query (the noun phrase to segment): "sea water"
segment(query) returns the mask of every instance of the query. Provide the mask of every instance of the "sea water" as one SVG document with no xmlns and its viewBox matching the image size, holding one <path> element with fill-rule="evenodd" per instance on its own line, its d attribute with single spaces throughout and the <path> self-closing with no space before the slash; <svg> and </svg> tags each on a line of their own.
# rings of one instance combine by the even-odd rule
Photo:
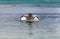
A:
<svg viewBox="0 0 60 39">
<path fill-rule="evenodd" d="M 20 15 L 18 14 L 0 14 L 0 39 L 60 39 L 60 26 L 59 28 L 60 22 L 60 18 L 56 18 L 60 16 L 54 17 L 55 16 L 50 17 L 52 16 L 48 17 L 50 16 L 46 17 L 48 16 L 43 14 L 42 15 L 39 13 L 34 13 L 39 16 L 40 16 L 40 21 L 39 22 L 35 22 L 30 25 L 29 24 L 29 23 L 24 22 L 20 22 L 20 18 L 19 20 Z M 43 15 L 45 16 L 42 16 Z"/>
<path fill-rule="evenodd" d="M 47 6 L 49 7 L 44 6 L 46 7 L 35 7 L 33 6 L 31 7 L 27 6 L 29 7 L 24 6 L 26 7 L 19 7 L 21 6 L 17 7 L 19 6 L 14 7 L 12 6 L 11 8 L 9 4 L 9 7 L 8 7 L 4 5 L 6 7 L 2 7 L 2 4 L 0 7 L 0 39 L 60 39 L 60 12 L 59 14 L 60 10 L 59 12 L 60 8 L 56 7 L 52 6 L 54 7 L 49 6 L 51 7 Z M 29 13 L 27 12 L 32 12 L 34 14 L 39 16 L 39 22 L 35 22 L 31 23 L 23 22 L 20 21 L 20 16 L 21 16 L 26 13 Z"/>
</svg>

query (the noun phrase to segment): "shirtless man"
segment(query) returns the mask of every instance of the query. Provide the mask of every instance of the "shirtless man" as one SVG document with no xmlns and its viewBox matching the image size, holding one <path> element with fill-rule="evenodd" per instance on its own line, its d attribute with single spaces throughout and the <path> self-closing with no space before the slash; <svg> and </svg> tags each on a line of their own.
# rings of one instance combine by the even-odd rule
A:
<svg viewBox="0 0 60 39">
<path fill-rule="evenodd" d="M 23 20 L 38 20 L 39 19 L 38 16 L 34 15 L 31 14 L 33 13 L 28 13 L 28 15 L 24 15 L 19 18 L 23 17 Z"/>
<path fill-rule="evenodd" d="M 28 21 L 29 20 L 33 20 L 34 18 L 34 16 L 32 16 L 32 13 L 29 13 L 27 17 L 26 15 Z"/>
</svg>

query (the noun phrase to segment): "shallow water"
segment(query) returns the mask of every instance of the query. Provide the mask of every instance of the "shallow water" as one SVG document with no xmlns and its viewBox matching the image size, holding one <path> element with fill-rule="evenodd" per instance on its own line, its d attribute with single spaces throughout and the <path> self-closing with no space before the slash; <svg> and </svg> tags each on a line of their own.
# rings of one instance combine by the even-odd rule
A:
<svg viewBox="0 0 60 39">
<path fill-rule="evenodd" d="M 60 39 L 60 18 L 58 18 L 54 17 L 56 18 L 52 17 L 49 18 L 48 15 L 42 15 L 44 14 L 40 15 L 40 13 L 36 14 L 39 15 L 41 19 L 40 20 L 39 22 L 35 22 L 30 25 L 28 23 L 24 22 L 20 22 L 19 16 L 20 17 L 22 15 L 18 14 L 4 14 L 0 15 L 0 39 Z M 56 16 L 58 17 L 60 16 Z M 54 16 L 55 16 L 55 15 L 54 14 Z"/>
</svg>

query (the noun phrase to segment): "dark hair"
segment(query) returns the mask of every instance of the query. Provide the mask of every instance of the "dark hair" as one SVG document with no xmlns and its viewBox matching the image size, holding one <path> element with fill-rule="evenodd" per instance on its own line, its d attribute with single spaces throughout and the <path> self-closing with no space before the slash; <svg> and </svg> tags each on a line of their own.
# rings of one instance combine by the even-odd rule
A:
<svg viewBox="0 0 60 39">
<path fill-rule="evenodd" d="M 32 13 L 28 13 L 29 18 L 33 17 L 32 16 Z"/>
<path fill-rule="evenodd" d="M 32 13 L 28 13 L 28 15 L 32 15 Z"/>
</svg>

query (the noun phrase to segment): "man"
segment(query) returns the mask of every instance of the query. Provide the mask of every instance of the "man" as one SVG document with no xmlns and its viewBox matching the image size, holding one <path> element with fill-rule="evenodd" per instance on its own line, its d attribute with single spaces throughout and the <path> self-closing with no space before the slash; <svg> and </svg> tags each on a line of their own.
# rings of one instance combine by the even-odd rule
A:
<svg viewBox="0 0 60 39">
<path fill-rule="evenodd" d="M 34 15 L 31 14 L 33 13 L 28 13 L 28 15 L 24 15 L 20 17 L 22 21 L 23 20 L 39 20 L 38 16 Z"/>
<path fill-rule="evenodd" d="M 28 13 L 28 16 L 26 16 L 27 18 L 27 20 L 33 20 L 34 19 L 34 15 L 33 17 L 32 13 Z"/>
</svg>

